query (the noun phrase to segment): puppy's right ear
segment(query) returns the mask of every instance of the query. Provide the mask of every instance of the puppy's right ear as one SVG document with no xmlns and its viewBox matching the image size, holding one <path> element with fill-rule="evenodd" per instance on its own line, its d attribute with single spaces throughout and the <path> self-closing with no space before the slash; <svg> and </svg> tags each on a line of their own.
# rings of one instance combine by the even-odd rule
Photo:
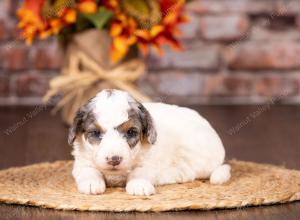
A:
<svg viewBox="0 0 300 220">
<path fill-rule="evenodd" d="M 74 141 L 75 141 L 76 137 L 79 133 L 84 132 L 84 122 L 86 117 L 88 113 L 88 104 L 84 105 L 76 112 L 76 113 L 72 126 L 70 127 L 68 137 L 68 141 L 69 145 L 73 145 Z"/>
<path fill-rule="evenodd" d="M 141 120 L 143 128 L 143 133 L 147 140 L 150 144 L 154 144 L 156 142 L 157 136 L 157 132 L 155 127 L 154 124 L 153 120 L 149 112 L 148 111 L 141 103 L 137 102 L 138 104 L 139 113 Z"/>
</svg>

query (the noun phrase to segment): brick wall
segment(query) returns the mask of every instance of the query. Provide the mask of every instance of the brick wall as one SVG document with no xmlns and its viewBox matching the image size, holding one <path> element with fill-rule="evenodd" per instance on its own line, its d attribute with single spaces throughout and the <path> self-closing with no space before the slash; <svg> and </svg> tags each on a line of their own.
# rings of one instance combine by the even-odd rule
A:
<svg viewBox="0 0 300 220">
<path fill-rule="evenodd" d="M 186 51 L 179 53 L 174 53 L 167 49 L 165 55 L 161 58 L 151 55 L 146 61 L 149 66 L 148 74 L 139 83 L 142 89 L 158 99 L 164 101 L 188 104 L 211 103 L 256 103 L 267 102 L 272 96 L 282 103 L 300 103 L 300 0 L 194 0 L 188 4 L 186 11 L 190 16 L 192 22 L 182 27 L 183 34 L 182 39 Z M 18 0 L 0 0 L 0 104 L 36 104 L 41 102 L 41 98 L 47 89 L 49 79 L 58 73 L 63 55 L 54 39 L 35 42 L 32 47 L 27 48 L 22 41 L 17 40 L 16 20 L 14 16 L 14 11 L 18 3 Z"/>
</svg>

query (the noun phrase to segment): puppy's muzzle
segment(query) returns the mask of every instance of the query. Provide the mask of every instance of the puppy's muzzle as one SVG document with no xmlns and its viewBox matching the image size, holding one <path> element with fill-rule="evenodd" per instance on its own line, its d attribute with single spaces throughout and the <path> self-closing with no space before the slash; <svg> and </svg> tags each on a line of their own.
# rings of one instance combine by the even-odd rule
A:
<svg viewBox="0 0 300 220">
<path fill-rule="evenodd" d="M 116 166 L 120 164 L 122 162 L 123 158 L 119 156 L 113 156 L 109 158 L 109 157 L 106 158 L 107 162 L 107 164 L 111 165 L 112 166 Z"/>
</svg>

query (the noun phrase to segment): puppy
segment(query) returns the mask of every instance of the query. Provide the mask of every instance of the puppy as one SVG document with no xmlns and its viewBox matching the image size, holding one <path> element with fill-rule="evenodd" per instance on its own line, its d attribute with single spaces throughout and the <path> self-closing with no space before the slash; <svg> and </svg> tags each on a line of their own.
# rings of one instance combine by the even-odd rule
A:
<svg viewBox="0 0 300 220">
<path fill-rule="evenodd" d="M 69 132 L 69 144 L 73 145 L 73 155 L 75 159 L 72 173 L 77 185 L 79 192 L 87 194 L 100 194 L 105 192 L 107 186 L 126 186 L 126 192 L 132 195 L 150 195 L 155 193 L 155 185 L 190 182 L 196 179 L 210 179 L 211 184 L 221 184 L 227 182 L 230 178 L 230 165 L 224 165 L 225 150 L 218 135 L 208 122 L 195 111 L 187 108 L 160 103 L 139 103 L 126 92 L 117 90 L 104 90 L 99 93 L 86 104 L 79 109 Z"/>
</svg>

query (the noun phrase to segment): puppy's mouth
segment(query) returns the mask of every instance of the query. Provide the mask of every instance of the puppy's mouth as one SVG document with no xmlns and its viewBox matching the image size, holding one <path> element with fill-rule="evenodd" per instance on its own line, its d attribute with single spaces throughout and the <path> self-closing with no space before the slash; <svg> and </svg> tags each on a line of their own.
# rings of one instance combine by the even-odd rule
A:
<svg viewBox="0 0 300 220">
<path fill-rule="evenodd" d="M 106 172 L 110 172 L 114 173 L 121 172 L 123 171 L 122 167 L 116 166 L 111 166 L 107 167 L 103 170 Z"/>
<path fill-rule="evenodd" d="M 102 170 L 103 173 L 114 175 L 124 175 L 122 174 L 130 172 L 129 170 L 124 167 L 114 166 L 110 166 L 112 167 L 106 167 L 103 169 Z"/>
<path fill-rule="evenodd" d="M 105 169 L 108 171 L 117 172 L 115 171 L 119 171 L 121 170 L 117 167 L 112 167 Z"/>
</svg>

